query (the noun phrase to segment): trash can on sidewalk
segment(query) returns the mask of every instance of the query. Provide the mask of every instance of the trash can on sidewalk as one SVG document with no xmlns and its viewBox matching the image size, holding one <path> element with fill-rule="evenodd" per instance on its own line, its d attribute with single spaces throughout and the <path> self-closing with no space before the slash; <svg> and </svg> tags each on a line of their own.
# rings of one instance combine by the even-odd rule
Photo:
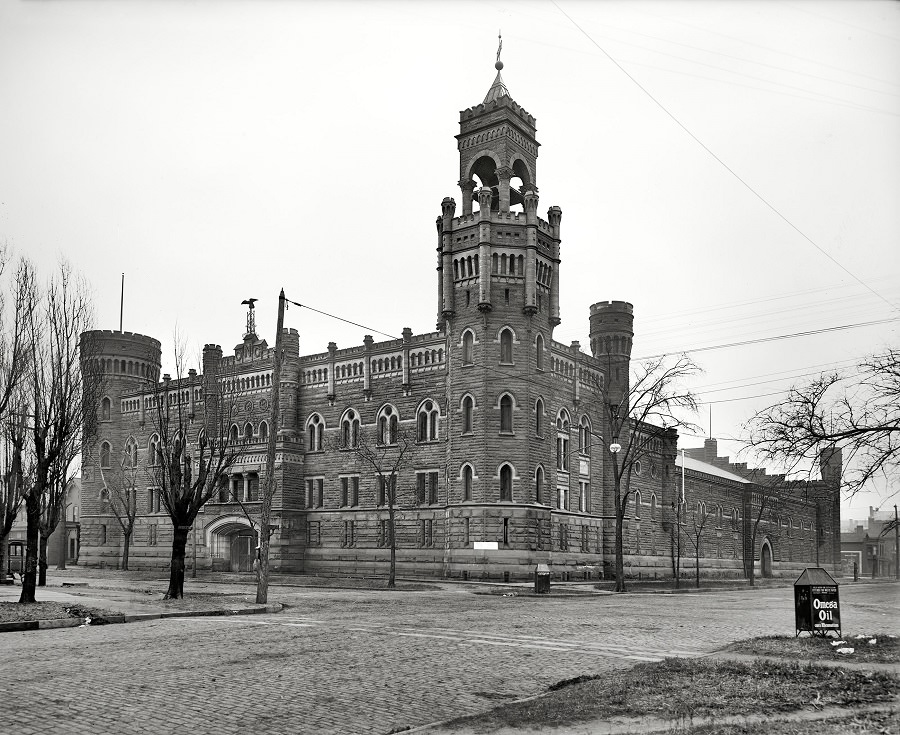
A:
<svg viewBox="0 0 900 735">
<path fill-rule="evenodd" d="M 534 576 L 534 590 L 536 594 L 548 594 L 550 591 L 550 571 L 548 565 L 544 564 L 538 564 L 535 569 Z"/>
</svg>

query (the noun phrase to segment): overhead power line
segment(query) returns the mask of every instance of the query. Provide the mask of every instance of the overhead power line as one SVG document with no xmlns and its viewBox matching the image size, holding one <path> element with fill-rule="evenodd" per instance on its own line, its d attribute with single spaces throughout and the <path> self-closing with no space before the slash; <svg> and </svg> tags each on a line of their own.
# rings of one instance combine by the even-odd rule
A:
<svg viewBox="0 0 900 735">
<path fill-rule="evenodd" d="M 900 311 L 900 306 L 896 305 L 870 286 L 858 276 L 837 260 L 795 225 L 771 203 L 742 178 L 692 132 L 648 90 L 620 64 L 584 29 L 567 13 L 560 6 L 555 0 L 551 0 L 554 6 L 614 65 L 690 137 L 764 205 L 817 250 L 834 264 L 866 289 L 890 306 L 893 311 Z"/>
<path fill-rule="evenodd" d="M 807 336 L 868 326 L 900 321 L 900 316 L 883 319 L 844 325 L 840 325 L 819 329 L 741 341 L 701 347 L 681 350 L 678 352 L 693 353 L 735 347 Z M 672 353 L 661 353 L 661 354 L 645 356 L 633 359 L 639 361 L 658 358 Z"/>
</svg>

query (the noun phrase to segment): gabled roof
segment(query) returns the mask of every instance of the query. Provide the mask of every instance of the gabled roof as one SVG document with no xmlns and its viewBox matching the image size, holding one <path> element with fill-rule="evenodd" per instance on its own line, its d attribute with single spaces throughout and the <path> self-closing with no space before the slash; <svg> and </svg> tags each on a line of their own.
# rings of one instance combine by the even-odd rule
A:
<svg viewBox="0 0 900 735">
<path fill-rule="evenodd" d="M 684 465 L 685 469 L 702 473 L 745 484 L 751 484 L 749 480 L 736 474 L 727 471 L 714 465 L 686 456 L 684 458 Z M 682 467 L 682 457 L 680 453 L 676 455 L 675 466 Z"/>
<path fill-rule="evenodd" d="M 511 96 L 502 78 L 500 71 L 498 70 L 496 77 L 492 85 L 488 91 L 483 103 L 486 104 L 492 101 L 497 100 L 504 96 Z"/>
</svg>

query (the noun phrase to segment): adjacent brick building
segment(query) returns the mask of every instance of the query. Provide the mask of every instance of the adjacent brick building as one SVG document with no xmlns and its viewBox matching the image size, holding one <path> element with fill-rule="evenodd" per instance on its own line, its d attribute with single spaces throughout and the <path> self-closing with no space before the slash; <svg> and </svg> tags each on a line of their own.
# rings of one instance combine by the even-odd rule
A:
<svg viewBox="0 0 900 735">
<path fill-rule="evenodd" d="M 401 512 L 397 521 L 399 573 L 474 578 L 529 577 L 538 562 L 579 578 L 610 571 L 613 545 L 612 481 L 602 395 L 627 390 L 633 333 L 633 305 L 619 301 L 600 301 L 589 308 L 590 353 L 553 340 L 554 328 L 560 323 L 561 209 L 553 205 L 539 217 L 535 118 L 512 99 L 500 75 L 499 71 L 483 102 L 460 113 L 460 207 L 448 196 L 437 219 L 437 324 L 434 332 L 378 341 L 367 335 L 360 346 L 301 355 L 299 333 L 285 329 L 276 470 L 279 491 L 274 504 L 272 563 L 275 570 L 346 573 L 384 572 L 387 564 L 384 494 L 375 472 L 359 462 L 352 446 L 362 435 L 390 445 L 396 432 L 406 432 L 416 440 L 409 462 L 396 477 Z M 121 533 L 105 499 L 102 468 L 127 455 L 138 463 L 139 514 L 131 553 L 131 567 L 167 565 L 172 530 L 152 483 L 155 405 L 161 398 L 191 414 L 202 412 L 212 380 L 225 381 L 234 414 L 233 434 L 242 438 L 242 453 L 227 484 L 197 518 L 195 547 L 199 567 L 229 570 L 250 569 L 256 540 L 234 494 L 253 510 L 264 477 L 274 351 L 249 322 L 243 340 L 226 356 L 217 344 L 204 347 L 202 372 L 160 382 L 160 342 L 142 335 L 110 331 L 86 334 L 101 347 L 96 364 L 107 387 L 95 433 L 87 438 L 84 452 L 81 562 L 116 565 Z M 821 503 L 792 501 L 787 527 L 767 517 L 754 545 L 747 538 L 756 484 L 742 472 L 724 471 L 716 459 L 686 459 L 687 500 L 717 511 L 700 544 L 705 567 L 740 576 L 755 555 L 768 570 L 811 563 L 836 524 L 836 504 L 829 504 L 823 525 Z M 671 575 L 672 530 L 680 491 L 676 432 L 647 426 L 655 441 L 632 482 L 638 496 L 627 521 L 626 551 L 633 574 Z M 833 564 L 830 545 L 821 563 Z"/>
</svg>

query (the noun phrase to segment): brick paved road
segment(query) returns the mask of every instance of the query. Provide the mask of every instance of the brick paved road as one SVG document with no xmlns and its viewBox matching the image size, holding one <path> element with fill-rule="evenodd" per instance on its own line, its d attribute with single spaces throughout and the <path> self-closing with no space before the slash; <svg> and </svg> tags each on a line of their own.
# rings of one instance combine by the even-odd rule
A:
<svg viewBox="0 0 900 735">
<path fill-rule="evenodd" d="M 554 599 L 475 596 L 463 590 L 417 593 L 399 593 L 276 588 L 271 597 L 291 604 L 282 614 L 248 618 L 196 618 L 110 626 L 10 634 L 0 636 L 0 731 L 7 733 L 209 733 L 380 733 L 485 709 L 501 700 L 537 693 L 556 680 L 587 673 L 613 672 L 642 660 L 710 652 L 735 639 L 762 634 L 794 632 L 791 588 L 695 595 L 636 595 Z M 845 632 L 897 632 L 900 585 L 884 584 L 840 588 Z"/>
</svg>

